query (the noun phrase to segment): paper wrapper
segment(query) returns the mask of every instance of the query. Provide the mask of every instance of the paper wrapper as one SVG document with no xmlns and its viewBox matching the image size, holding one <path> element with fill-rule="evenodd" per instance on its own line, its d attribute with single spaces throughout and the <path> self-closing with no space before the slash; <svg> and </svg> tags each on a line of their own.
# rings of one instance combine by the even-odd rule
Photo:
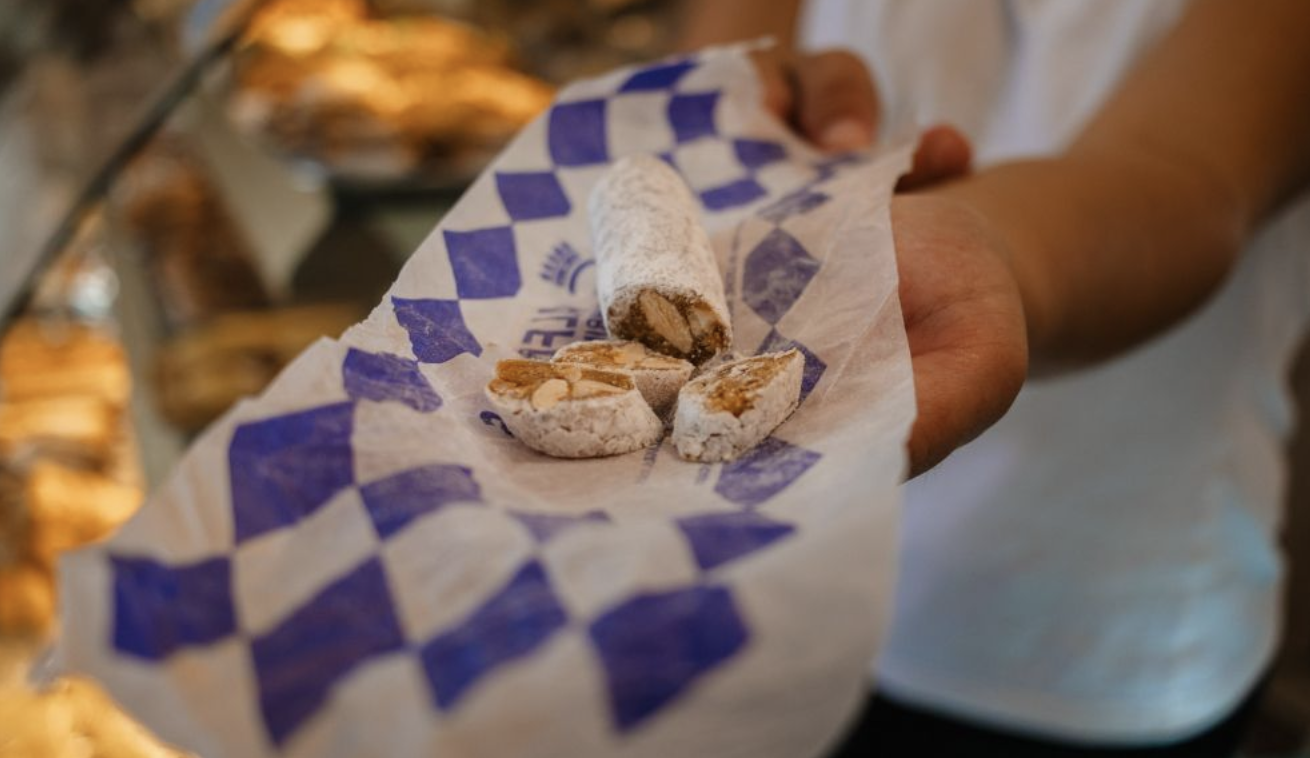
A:
<svg viewBox="0 0 1310 758">
<path fill-rule="evenodd" d="M 259 399 L 240 404 L 198 440 L 169 481 L 112 541 L 69 555 L 62 563 L 63 632 L 57 667 L 93 675 L 162 737 L 207 756 L 799 756 L 821 754 L 861 702 L 888 613 L 895 563 L 904 442 L 914 413 L 912 375 L 899 307 L 888 206 L 894 180 L 909 165 L 907 146 L 876 156 L 823 157 L 793 137 L 760 107 L 760 87 L 744 51 L 730 48 L 572 85 L 487 171 L 414 255 L 380 307 L 338 341 L 320 341 L 297 359 Z M 569 341 L 602 337 L 585 209 L 588 192 L 612 160 L 637 151 L 669 159 L 697 195 L 725 275 L 739 354 L 798 346 L 807 360 L 801 408 L 756 449 L 732 464 L 696 465 L 677 459 L 670 444 L 615 458 L 568 461 L 539 456 L 509 437 L 481 393 L 500 357 L 549 355 Z"/>
</svg>

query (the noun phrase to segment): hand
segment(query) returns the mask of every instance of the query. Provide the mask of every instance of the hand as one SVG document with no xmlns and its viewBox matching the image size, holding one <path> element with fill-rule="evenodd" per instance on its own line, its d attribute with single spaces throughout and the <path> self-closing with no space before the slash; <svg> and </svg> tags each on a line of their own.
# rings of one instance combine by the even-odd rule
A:
<svg viewBox="0 0 1310 758">
<path fill-rule="evenodd" d="M 911 477 L 923 473 L 1001 418 L 1019 392 L 1027 374 L 1028 352 L 1024 311 L 1006 245 L 984 216 L 963 202 L 931 193 L 895 196 L 891 210 L 899 276 L 899 293 L 912 361 L 918 413 L 908 444 Z"/>
<path fill-rule="evenodd" d="M 912 477 L 924 472 L 998 420 L 1009 407 L 1026 378 L 1028 356 L 1024 312 L 1005 246 L 981 215 L 961 202 L 928 194 L 896 197 L 891 206 L 900 281 L 900 297 L 915 377 L 918 413 L 908 444 Z M 838 50 L 803 55 L 770 50 L 755 54 L 765 93 L 765 106 L 820 148 L 832 151 L 860 149 L 871 145 L 879 125 L 878 100 L 872 76 L 857 56 Z M 910 172 L 898 181 L 897 192 L 919 191 L 970 172 L 971 147 L 957 129 L 938 125 L 922 133 Z"/>
<path fill-rule="evenodd" d="M 794 53 L 771 49 L 753 55 L 764 89 L 765 107 L 791 126 L 799 134 L 822 149 L 835 153 L 871 147 L 879 127 L 879 102 L 870 71 L 856 55 L 845 51 L 831 50 L 814 53 Z M 928 129 L 921 135 L 910 172 L 898 182 L 897 191 L 913 191 L 968 173 L 971 162 L 971 148 L 967 139 L 952 126 L 939 125 Z"/>
</svg>

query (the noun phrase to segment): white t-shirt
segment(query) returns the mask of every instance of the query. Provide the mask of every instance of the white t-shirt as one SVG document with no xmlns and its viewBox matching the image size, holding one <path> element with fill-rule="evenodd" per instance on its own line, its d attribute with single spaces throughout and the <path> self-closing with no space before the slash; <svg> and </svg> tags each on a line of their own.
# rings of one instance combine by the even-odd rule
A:
<svg viewBox="0 0 1310 758">
<path fill-rule="evenodd" d="M 1001 727 L 1071 740 L 1131 744 L 1181 739 L 1212 725 L 1239 702 L 1269 663 L 1277 637 L 1282 569 L 1275 542 L 1285 481 L 1283 446 L 1294 416 L 1285 378 L 1310 316 L 1310 205 L 1302 198 L 1257 238 L 1220 292 L 1186 322 L 1113 362 L 1054 381 L 1029 383 L 1003 421 L 908 488 L 902 564 L 892 634 L 875 667 L 880 687 L 892 697 Z M 1171 28 L 1186 7 L 1182 0 L 816 0 L 807 11 L 805 41 L 809 47 L 846 46 L 862 54 L 876 74 L 889 128 L 946 121 L 960 125 L 975 142 L 979 166 L 1014 157 L 1050 154 L 1069 142 L 1141 53 Z"/>
</svg>

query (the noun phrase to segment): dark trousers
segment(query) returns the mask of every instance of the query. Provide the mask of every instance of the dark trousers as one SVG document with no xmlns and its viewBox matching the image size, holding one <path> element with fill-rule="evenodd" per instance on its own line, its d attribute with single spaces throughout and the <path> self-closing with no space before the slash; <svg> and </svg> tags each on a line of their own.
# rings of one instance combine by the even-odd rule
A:
<svg viewBox="0 0 1310 758">
<path fill-rule="evenodd" d="M 828 758 L 859 758 L 888 756 L 912 758 L 1090 758 L 1098 756 L 1124 758 L 1231 758 L 1239 746 L 1257 707 L 1263 687 L 1258 685 L 1237 708 L 1219 723 L 1199 734 L 1172 744 L 1139 748 L 1098 747 L 1079 744 L 1068 744 L 1023 736 L 959 721 L 895 702 L 876 694 L 870 698 L 862 714 L 842 744 Z"/>
</svg>

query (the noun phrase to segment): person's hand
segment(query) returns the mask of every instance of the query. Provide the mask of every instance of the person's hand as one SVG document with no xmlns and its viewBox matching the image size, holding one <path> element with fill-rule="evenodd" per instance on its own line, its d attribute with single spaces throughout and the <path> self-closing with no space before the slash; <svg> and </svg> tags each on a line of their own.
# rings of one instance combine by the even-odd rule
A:
<svg viewBox="0 0 1310 758">
<path fill-rule="evenodd" d="M 812 53 L 796 53 L 770 49 L 753 55 L 763 86 L 765 107 L 811 143 L 826 151 L 841 152 L 866 148 L 872 145 L 880 125 L 878 97 L 872 75 L 861 60 L 849 51 L 829 50 Z M 913 191 L 968 173 L 971 162 L 971 148 L 967 139 L 954 127 L 939 124 L 923 132 L 916 150 L 911 171 L 898 182 L 897 191 Z"/>
<path fill-rule="evenodd" d="M 1027 374 L 1028 352 L 1024 311 L 1005 243 L 981 214 L 957 200 L 930 193 L 895 196 L 890 207 L 899 273 L 899 293 L 913 367 L 918 413 L 908 444 L 911 477 L 923 473 L 1003 416 L 1020 390 Z"/>
<path fill-rule="evenodd" d="M 965 204 L 931 194 L 899 195 L 892 202 L 893 227 L 900 280 L 900 298 L 914 370 L 918 415 L 908 443 L 911 476 L 923 473 L 997 421 L 1009 407 L 1026 378 L 1028 357 L 1024 313 L 1003 241 L 991 231 L 985 218 Z M 878 99 L 872 76 L 859 58 L 842 50 L 800 54 L 769 50 L 754 55 L 764 88 L 765 107 L 821 149 L 837 152 L 870 147 L 879 129 Z M 929 128 L 920 137 L 910 172 L 897 183 L 897 193 L 924 190 L 970 172 L 971 145 L 957 129 L 946 125 Z"/>
</svg>

